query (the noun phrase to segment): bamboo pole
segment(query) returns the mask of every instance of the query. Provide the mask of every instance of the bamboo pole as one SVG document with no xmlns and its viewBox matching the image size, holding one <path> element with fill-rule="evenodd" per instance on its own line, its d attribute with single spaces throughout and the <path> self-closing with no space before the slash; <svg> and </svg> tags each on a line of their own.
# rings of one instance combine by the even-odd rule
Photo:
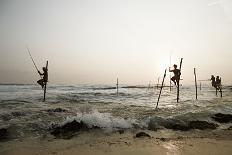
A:
<svg viewBox="0 0 232 155">
<path fill-rule="evenodd" d="M 171 87 L 171 74 L 170 76 L 170 84 L 169 82 L 170 86 L 169 85 L 170 88 L 170 92 L 172 90 Z"/>
<path fill-rule="evenodd" d="M 197 88 L 197 83 L 196 72 L 196 68 L 194 68 L 194 72 L 195 82 L 196 94 L 196 101 L 198 99 Z"/>
<path fill-rule="evenodd" d="M 217 87 L 216 86 L 216 97 L 218 93 L 217 91 L 218 91 Z"/>
<path fill-rule="evenodd" d="M 158 90 L 159 82 L 160 76 L 159 78 L 158 76 L 157 88 Z"/>
<path fill-rule="evenodd" d="M 220 89 L 221 99 L 222 97 L 222 84 L 220 82 Z M 221 77 L 220 80 L 221 82 Z"/>
<path fill-rule="evenodd" d="M 44 89 L 44 96 L 43 101 L 44 103 L 46 99 L 46 95 L 47 81 L 49 79 L 45 79 L 47 80 L 43 82 L 45 82 Z M 48 60 L 46 63 L 46 70 L 48 70 Z M 48 74 L 48 73 L 47 72 L 47 74 Z"/>
<path fill-rule="evenodd" d="M 160 98 L 163 87 L 164 82 L 166 75 L 167 68 L 166 70 L 165 68 L 165 72 L 163 77 L 162 84 L 160 89 L 160 93 L 159 94 L 157 103 L 156 108 L 157 110 L 158 106 L 158 105 Z"/>
<path fill-rule="evenodd" d="M 179 102 L 179 86 L 180 76 L 179 79 L 177 81 L 177 102 Z M 183 58 L 181 58 L 180 65 L 180 72 L 181 74 L 181 70 Z"/>
<path fill-rule="evenodd" d="M 118 85 L 119 87 L 118 77 L 117 79 L 116 87 L 117 91 L 117 95 L 118 93 Z"/>
<path fill-rule="evenodd" d="M 170 86 L 170 92 L 172 90 L 171 87 L 171 82 L 172 84 L 171 77 L 171 73 L 170 73 L 169 86 L 170 84 L 169 88 Z M 170 68 L 171 66 L 171 52 L 170 54 Z"/>
<path fill-rule="evenodd" d="M 151 81 L 149 81 L 148 88 L 147 90 L 151 89 L 150 88 Z"/>
</svg>

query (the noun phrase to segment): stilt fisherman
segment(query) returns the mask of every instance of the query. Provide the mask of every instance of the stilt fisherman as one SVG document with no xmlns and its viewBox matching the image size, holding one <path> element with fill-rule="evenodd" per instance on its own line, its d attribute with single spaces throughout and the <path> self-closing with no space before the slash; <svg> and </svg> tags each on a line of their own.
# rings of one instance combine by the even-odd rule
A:
<svg viewBox="0 0 232 155">
<path fill-rule="evenodd" d="M 40 85 L 41 85 L 41 86 L 43 90 L 44 86 L 48 81 L 48 69 L 45 68 L 47 67 L 44 67 L 42 68 L 43 72 L 42 74 L 38 69 L 38 73 L 41 74 L 39 75 L 43 77 L 41 79 L 36 82 Z"/>
</svg>

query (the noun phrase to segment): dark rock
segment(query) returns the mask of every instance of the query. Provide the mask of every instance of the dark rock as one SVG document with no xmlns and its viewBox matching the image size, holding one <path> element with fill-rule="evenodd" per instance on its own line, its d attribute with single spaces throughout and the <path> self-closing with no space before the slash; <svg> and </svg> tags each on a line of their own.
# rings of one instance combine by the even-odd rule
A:
<svg viewBox="0 0 232 155">
<path fill-rule="evenodd" d="M 117 131 L 119 134 L 123 134 L 125 132 L 123 131 L 125 130 L 121 129 Z"/>
<path fill-rule="evenodd" d="M 170 141 L 170 138 L 160 138 L 160 140 L 164 142 L 169 141 Z"/>
<path fill-rule="evenodd" d="M 0 131 L 0 140 L 7 139 L 8 135 L 8 132 L 6 128 L 1 128 Z"/>
<path fill-rule="evenodd" d="M 180 120 L 174 119 L 166 119 L 159 117 L 155 117 L 151 119 L 148 125 L 148 129 L 151 130 L 156 131 L 156 130 L 161 128 L 162 127 L 169 129 L 177 130 L 186 131 L 189 129 L 186 123 Z"/>
<path fill-rule="evenodd" d="M 210 129 L 215 129 L 219 126 L 217 124 L 206 122 L 208 121 L 200 121 L 196 120 L 198 121 L 190 121 L 188 124 L 189 129 L 197 129 L 201 130 Z"/>
<path fill-rule="evenodd" d="M 151 138 L 152 137 L 148 134 L 144 132 L 140 132 L 138 133 L 137 133 L 135 137 L 138 138 L 147 137 Z"/>
<path fill-rule="evenodd" d="M 54 109 L 48 109 L 47 112 L 66 112 L 67 110 L 61 108 L 58 108 Z"/>
<path fill-rule="evenodd" d="M 230 114 L 226 114 L 219 113 L 215 114 L 215 115 L 210 118 L 212 118 L 216 121 L 220 123 L 227 123 L 232 122 L 232 115 Z"/>
<path fill-rule="evenodd" d="M 81 121 L 82 122 L 78 122 L 75 120 L 62 126 L 57 127 L 53 128 L 51 132 L 49 132 L 57 138 L 70 138 L 76 134 L 76 132 L 83 131 L 87 131 L 89 129 L 87 125 Z"/>
<path fill-rule="evenodd" d="M 167 129 L 178 130 L 183 131 L 187 131 L 193 129 L 198 129 L 202 130 L 207 129 L 215 129 L 219 126 L 217 124 L 206 122 L 208 121 L 198 121 L 200 120 L 192 121 L 184 121 L 177 119 L 166 119 L 159 117 L 153 117 L 150 121 L 148 125 L 148 129 L 156 131 L 156 130 L 161 128 L 163 127 Z"/>
<path fill-rule="evenodd" d="M 22 112 L 16 111 L 14 112 L 12 112 L 11 115 L 15 117 L 25 116 L 26 114 Z"/>
<path fill-rule="evenodd" d="M 232 130 L 232 126 L 231 125 L 228 129 L 228 130 Z"/>
</svg>

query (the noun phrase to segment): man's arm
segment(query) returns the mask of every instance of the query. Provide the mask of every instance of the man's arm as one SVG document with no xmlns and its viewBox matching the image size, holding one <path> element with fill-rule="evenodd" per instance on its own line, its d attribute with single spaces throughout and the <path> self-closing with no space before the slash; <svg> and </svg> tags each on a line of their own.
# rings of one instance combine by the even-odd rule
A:
<svg viewBox="0 0 232 155">
<path fill-rule="evenodd" d="M 170 68 L 169 66 L 169 72 L 173 72 L 174 71 L 170 69 Z"/>
<path fill-rule="evenodd" d="M 37 72 L 41 75 L 44 75 L 44 73 L 42 73 L 39 71 Z"/>
</svg>

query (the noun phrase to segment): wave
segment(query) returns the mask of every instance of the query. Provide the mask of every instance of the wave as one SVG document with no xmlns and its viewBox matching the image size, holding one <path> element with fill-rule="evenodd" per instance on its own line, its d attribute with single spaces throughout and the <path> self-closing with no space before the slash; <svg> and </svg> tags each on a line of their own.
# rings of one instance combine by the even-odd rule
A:
<svg viewBox="0 0 232 155">
<path fill-rule="evenodd" d="M 112 116 L 110 113 L 100 113 L 96 110 L 90 110 L 89 112 L 85 113 L 86 112 L 78 113 L 76 116 L 72 117 L 67 117 L 63 122 L 59 123 L 58 122 L 58 126 L 62 126 L 73 121 L 82 122 L 86 124 L 89 128 L 95 127 L 104 128 L 111 128 L 111 129 L 115 128 L 128 129 L 133 127 L 133 124 L 139 124 L 135 122 L 137 121 L 133 119 L 126 119 Z M 54 123 L 50 125 L 54 126 Z"/>
</svg>

